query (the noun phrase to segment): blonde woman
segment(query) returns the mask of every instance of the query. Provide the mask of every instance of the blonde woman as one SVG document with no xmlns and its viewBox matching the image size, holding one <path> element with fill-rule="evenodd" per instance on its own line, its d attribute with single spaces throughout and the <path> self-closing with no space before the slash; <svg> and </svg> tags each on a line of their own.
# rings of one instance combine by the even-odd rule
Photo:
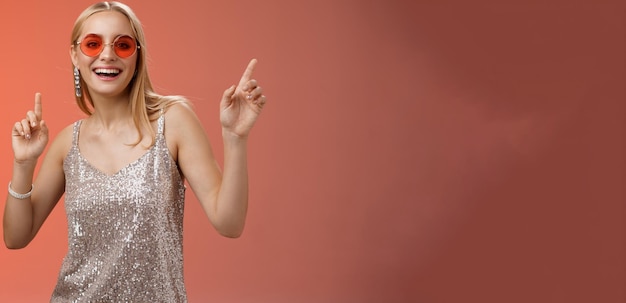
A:
<svg viewBox="0 0 626 303">
<path fill-rule="evenodd" d="M 247 155 L 247 137 L 267 100 L 252 75 L 256 60 L 250 62 L 238 84 L 225 90 L 220 105 L 224 152 L 223 173 L 217 164 L 209 141 L 198 118 L 185 98 L 178 96 L 164 96 L 154 92 L 146 67 L 146 46 L 140 21 L 127 5 L 117 2 L 100 2 L 89 7 L 79 15 L 74 26 L 69 50 L 74 72 L 76 101 L 86 117 L 64 128 L 52 142 L 34 179 L 36 165 L 48 142 L 49 132 L 45 121 L 41 95 L 36 93 L 34 109 L 12 127 L 12 143 L 14 154 L 13 174 L 9 183 L 4 218 L 4 240 L 7 247 L 14 249 L 23 248 L 32 240 L 63 194 L 68 226 L 68 251 L 63 263 L 50 302 L 186 302 L 187 298 L 183 275 L 182 237 L 183 209 L 186 181 L 199 200 L 211 223 L 220 234 L 227 237 L 239 237 L 244 229 L 248 200 Z"/>
</svg>

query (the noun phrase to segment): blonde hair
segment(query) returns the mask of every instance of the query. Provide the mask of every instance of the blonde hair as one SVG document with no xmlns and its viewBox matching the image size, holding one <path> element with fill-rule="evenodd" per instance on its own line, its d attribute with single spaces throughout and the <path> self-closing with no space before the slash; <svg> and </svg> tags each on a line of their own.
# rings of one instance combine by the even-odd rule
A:
<svg viewBox="0 0 626 303">
<path fill-rule="evenodd" d="M 183 102 L 188 103 L 187 99 L 181 96 L 166 96 L 158 94 L 154 90 L 146 67 L 147 51 L 145 37 L 141 23 L 130 7 L 122 3 L 114 1 L 96 3 L 84 10 L 79 16 L 75 22 L 71 36 L 71 45 L 75 48 L 84 23 L 86 19 L 96 13 L 106 11 L 114 11 L 119 12 L 126 16 L 130 22 L 130 26 L 139 45 L 135 75 L 129 84 L 130 88 L 130 97 L 131 111 L 135 127 L 140 135 L 137 141 L 132 144 L 136 145 L 139 144 L 143 138 L 143 133 L 142 129 L 147 129 L 152 138 L 152 146 L 155 142 L 156 134 L 151 126 L 151 122 L 157 119 L 160 111 L 176 103 Z M 81 77 L 80 81 L 82 92 L 82 96 L 76 98 L 77 105 L 81 110 L 88 115 L 93 115 L 94 105 L 85 82 Z"/>
</svg>

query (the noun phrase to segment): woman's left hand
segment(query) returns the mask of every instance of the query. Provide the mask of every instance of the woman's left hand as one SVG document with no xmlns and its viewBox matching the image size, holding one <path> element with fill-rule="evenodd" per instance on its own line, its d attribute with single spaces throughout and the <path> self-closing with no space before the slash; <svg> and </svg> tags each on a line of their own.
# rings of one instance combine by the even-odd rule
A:
<svg viewBox="0 0 626 303">
<path fill-rule="evenodd" d="M 222 98 L 220 106 L 220 119 L 224 133 L 234 135 L 238 137 L 246 137 L 250 131 L 261 112 L 266 102 L 266 98 L 263 94 L 262 88 L 258 84 L 256 80 L 252 78 L 252 73 L 257 62 L 257 59 L 252 59 L 248 65 L 237 86 L 232 86 L 225 91 Z"/>
</svg>

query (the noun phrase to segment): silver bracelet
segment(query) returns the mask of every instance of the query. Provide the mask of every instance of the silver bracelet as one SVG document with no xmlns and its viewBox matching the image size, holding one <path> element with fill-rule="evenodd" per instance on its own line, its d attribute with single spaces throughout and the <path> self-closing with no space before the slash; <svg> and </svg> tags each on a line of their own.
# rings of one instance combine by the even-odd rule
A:
<svg viewBox="0 0 626 303">
<path fill-rule="evenodd" d="M 8 189 L 8 193 L 13 197 L 17 199 L 25 199 L 30 197 L 32 193 L 34 186 L 35 185 L 31 185 L 31 190 L 28 192 L 24 194 L 21 194 L 14 191 L 11 187 L 11 182 L 9 182 Z"/>
</svg>

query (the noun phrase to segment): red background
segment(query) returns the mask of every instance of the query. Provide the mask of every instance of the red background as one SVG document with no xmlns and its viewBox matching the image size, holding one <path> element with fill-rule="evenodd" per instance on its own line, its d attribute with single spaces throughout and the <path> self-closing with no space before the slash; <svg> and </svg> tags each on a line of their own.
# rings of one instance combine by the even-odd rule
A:
<svg viewBox="0 0 626 303">
<path fill-rule="evenodd" d="M 623 1 L 285 1 L 132 1 L 128 1 L 145 25 L 152 78 L 159 92 L 186 95 L 195 103 L 221 163 L 222 147 L 218 117 L 218 101 L 223 89 L 237 82 L 250 58 L 259 58 L 256 75 L 270 100 L 249 141 L 251 191 L 249 219 L 243 237 L 236 240 L 221 238 L 210 226 L 192 193 L 187 198 L 185 225 L 185 271 L 190 302 L 568 302 L 626 302 L 625 176 L 625 53 L 626 17 Z M 68 53 L 70 31 L 77 15 L 92 2 L 24 0 L 0 3 L 1 66 L 3 70 L 0 134 L 1 181 L 9 182 L 12 159 L 10 128 L 32 105 L 35 91 L 43 92 L 44 114 L 53 134 L 82 116 L 73 101 L 71 62 Z M 62 202 L 54 211 L 35 240 L 25 249 L 16 251 L 0 248 L 0 302 L 48 302 L 66 246 L 66 228 Z"/>
</svg>

